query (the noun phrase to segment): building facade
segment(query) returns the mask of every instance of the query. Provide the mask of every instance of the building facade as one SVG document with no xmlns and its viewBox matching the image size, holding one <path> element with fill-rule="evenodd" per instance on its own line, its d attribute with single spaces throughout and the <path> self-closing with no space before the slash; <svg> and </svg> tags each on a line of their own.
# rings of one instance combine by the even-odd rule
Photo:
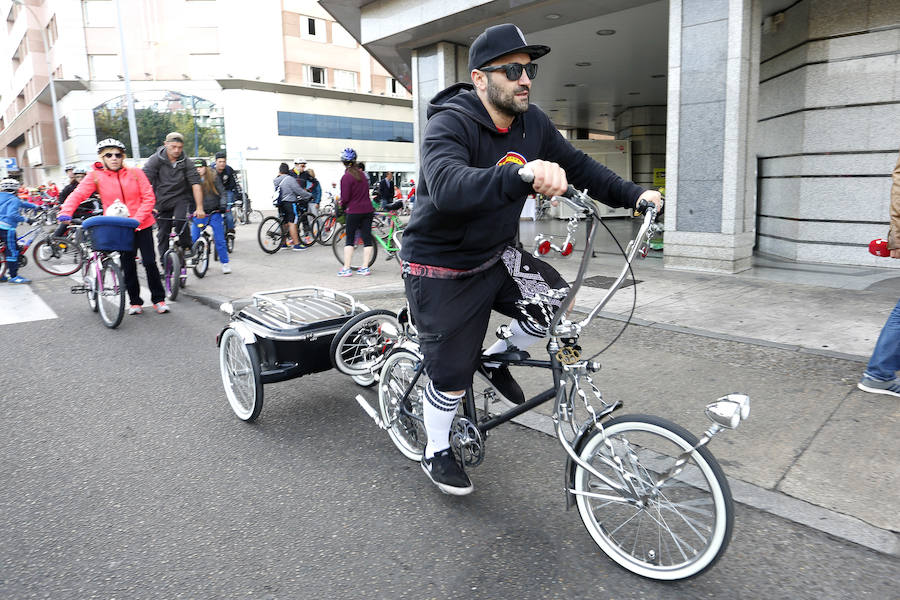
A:
<svg viewBox="0 0 900 600">
<path fill-rule="evenodd" d="M 25 184 L 33 185 L 63 178 L 55 138 L 48 72 L 52 70 L 64 162 L 89 166 L 96 159 L 95 144 L 105 131 L 117 132 L 139 164 L 162 143 L 163 126 L 184 126 L 186 153 L 207 155 L 224 148 L 231 166 L 242 170 L 252 198 L 267 199 L 279 164 L 303 156 L 326 187 L 344 171 L 337 158 L 343 147 L 353 146 L 368 164 L 405 173 L 414 170 L 411 94 L 313 0 L 273 0 L 249 4 L 238 0 L 2 0 L 0 10 L 8 19 L 0 63 L 0 152 L 15 160 Z M 123 119 L 127 111 L 126 76 L 130 85 L 141 130 L 153 132 L 133 146 Z M 122 38 L 116 6 L 121 6 Z"/>
<path fill-rule="evenodd" d="M 398 78 L 412 83 L 417 134 L 424 125 L 424 107 L 439 89 L 470 78 L 466 66 L 468 45 L 486 26 L 513 21 L 525 32 L 529 43 L 549 45 L 553 51 L 542 59 L 531 97 L 560 128 L 579 140 L 603 132 L 631 142 L 633 179 L 645 186 L 658 186 L 664 176 L 667 195 L 664 260 L 667 267 L 733 272 L 749 269 L 755 252 L 794 261 L 898 267 L 866 252 L 869 240 L 887 235 L 890 175 L 900 150 L 900 2 L 883 0 L 623 0 L 524 2 L 465 0 L 449 3 L 438 0 L 321 0 L 321 4 Z"/>
</svg>

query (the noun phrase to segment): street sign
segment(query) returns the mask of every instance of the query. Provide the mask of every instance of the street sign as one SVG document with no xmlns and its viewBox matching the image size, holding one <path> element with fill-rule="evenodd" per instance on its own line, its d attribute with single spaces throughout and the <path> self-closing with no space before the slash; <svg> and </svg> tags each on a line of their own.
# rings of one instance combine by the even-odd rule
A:
<svg viewBox="0 0 900 600">
<path fill-rule="evenodd" d="M 14 157 L 3 157 L 2 160 L 2 168 L 9 170 L 20 170 L 17 163 L 17 159 Z"/>
</svg>

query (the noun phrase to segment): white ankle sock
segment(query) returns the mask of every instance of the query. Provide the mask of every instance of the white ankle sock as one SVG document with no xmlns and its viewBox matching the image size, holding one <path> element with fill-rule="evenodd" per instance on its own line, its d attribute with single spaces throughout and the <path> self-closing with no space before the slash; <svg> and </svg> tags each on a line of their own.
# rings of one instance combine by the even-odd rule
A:
<svg viewBox="0 0 900 600">
<path fill-rule="evenodd" d="M 518 350 L 524 350 L 543 338 L 532 335 L 524 331 L 518 320 L 512 320 L 509 327 L 513 335 L 507 340 L 499 340 L 487 349 L 484 354 L 489 355 L 507 351 L 509 345 L 515 346 Z M 493 367 L 498 366 L 499 363 L 485 363 L 486 366 Z"/>
<path fill-rule="evenodd" d="M 425 399 L 423 406 L 423 419 L 428 438 L 424 454 L 426 458 L 431 459 L 436 453 L 449 447 L 449 432 L 460 401 L 464 394 L 452 395 L 435 389 L 432 382 L 429 382 L 426 388 Z"/>
</svg>

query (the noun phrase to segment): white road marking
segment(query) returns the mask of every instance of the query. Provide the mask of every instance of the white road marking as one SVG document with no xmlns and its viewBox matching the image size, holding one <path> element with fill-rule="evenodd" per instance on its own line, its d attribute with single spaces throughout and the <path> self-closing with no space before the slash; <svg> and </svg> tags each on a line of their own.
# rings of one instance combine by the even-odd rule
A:
<svg viewBox="0 0 900 600">
<path fill-rule="evenodd" d="M 1 283 L 0 288 L 0 325 L 58 318 L 57 314 L 36 294 L 32 291 L 29 284 L 19 284 Z"/>
</svg>

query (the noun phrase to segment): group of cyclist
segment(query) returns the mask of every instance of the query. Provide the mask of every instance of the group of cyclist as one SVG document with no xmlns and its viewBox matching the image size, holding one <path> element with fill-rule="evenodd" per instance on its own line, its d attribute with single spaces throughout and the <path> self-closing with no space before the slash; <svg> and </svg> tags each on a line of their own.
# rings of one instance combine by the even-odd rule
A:
<svg viewBox="0 0 900 600">
<path fill-rule="evenodd" d="M 136 258 L 139 251 L 147 276 L 147 281 L 154 309 L 161 314 L 169 312 L 158 264 L 169 245 L 170 232 L 174 229 L 186 256 L 191 256 L 191 248 L 207 224 L 212 228 L 223 273 L 231 273 L 225 233 L 227 228 L 233 228 L 233 222 L 227 221 L 229 206 L 239 190 L 234 170 L 227 166 L 224 152 L 216 154 L 216 167 L 210 168 L 205 159 L 189 160 L 183 153 L 183 136 L 175 131 L 166 136 L 165 142 L 146 162 L 142 169 L 125 165 L 126 147 L 121 141 L 108 137 L 97 144 L 98 159 L 90 172 L 72 167 L 71 180 L 60 195 L 63 201 L 57 219 L 61 223 L 55 234 L 62 235 L 73 217 L 83 217 L 106 211 L 118 200 L 124 204 L 130 217 L 139 221 L 135 233 L 133 250 L 121 252 L 123 276 L 129 299 L 129 315 L 143 314 L 143 306 L 137 274 Z M 155 223 L 158 228 L 157 240 L 153 240 L 152 229 Z M 97 207 L 87 206 L 93 201 L 99 203 Z"/>
</svg>

